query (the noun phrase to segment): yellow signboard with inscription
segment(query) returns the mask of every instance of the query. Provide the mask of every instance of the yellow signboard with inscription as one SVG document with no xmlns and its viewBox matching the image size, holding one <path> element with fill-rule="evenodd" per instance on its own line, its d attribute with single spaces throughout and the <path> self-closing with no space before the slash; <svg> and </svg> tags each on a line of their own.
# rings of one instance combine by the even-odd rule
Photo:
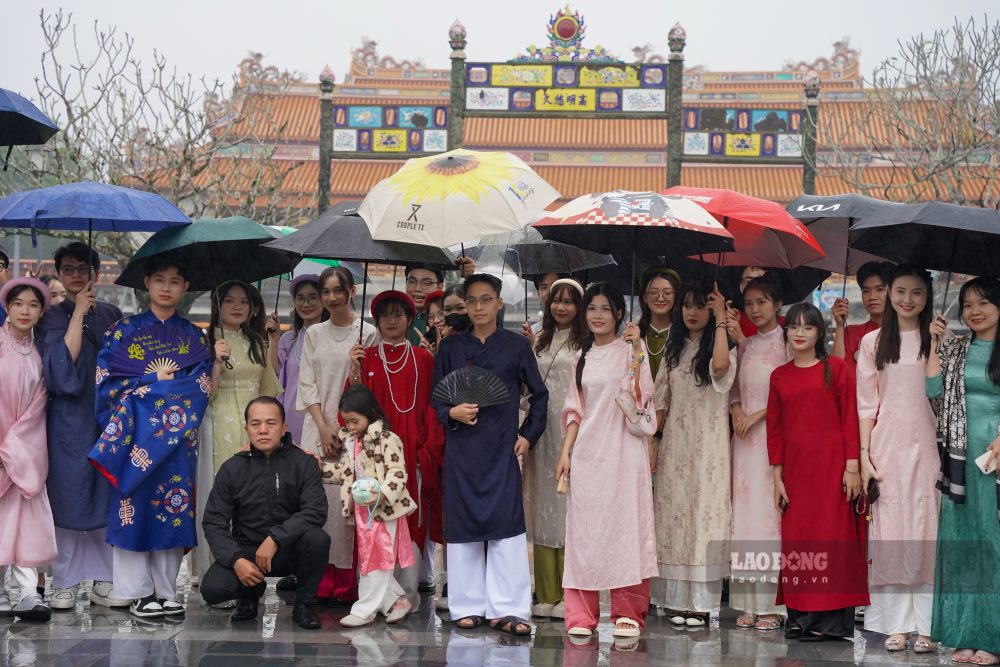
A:
<svg viewBox="0 0 1000 667">
<path fill-rule="evenodd" d="M 581 86 L 608 87 L 623 87 L 636 88 L 640 86 L 639 77 L 639 67 L 625 65 L 627 66 L 586 66 L 581 68 L 579 74 Z"/>
<path fill-rule="evenodd" d="M 407 131 L 402 129 L 377 129 L 373 131 L 373 137 L 372 150 L 375 152 L 406 152 L 407 148 Z"/>
<path fill-rule="evenodd" d="M 725 156 L 736 156 L 753 157 L 761 155 L 760 134 L 754 133 L 734 133 L 726 135 Z"/>
<path fill-rule="evenodd" d="M 592 89 L 568 88 L 560 88 L 552 89 L 535 90 L 535 110 L 540 111 L 594 111 L 596 107 L 596 91 Z"/>
</svg>

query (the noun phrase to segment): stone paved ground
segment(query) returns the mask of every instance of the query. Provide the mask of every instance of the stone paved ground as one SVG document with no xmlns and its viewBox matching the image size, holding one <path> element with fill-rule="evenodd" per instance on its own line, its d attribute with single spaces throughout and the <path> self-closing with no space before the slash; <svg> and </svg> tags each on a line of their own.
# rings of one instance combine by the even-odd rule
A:
<svg viewBox="0 0 1000 667">
<path fill-rule="evenodd" d="M 385 665 L 470 667 L 479 665 L 568 667 L 690 665 L 715 665 L 759 667 L 809 667 L 822 664 L 948 664 L 948 652 L 926 656 L 885 653 L 882 636 L 857 631 L 853 641 L 809 645 L 783 639 L 781 633 L 737 629 L 733 612 L 728 610 L 709 629 L 675 630 L 664 617 L 651 618 L 642 639 L 630 646 L 613 642 L 610 621 L 605 617 L 597 637 L 580 647 L 569 642 L 561 623 L 541 621 L 531 639 L 510 638 L 487 629 L 460 632 L 446 620 L 448 615 L 431 611 L 432 597 L 424 596 L 424 609 L 395 627 L 380 621 L 366 629 L 346 630 L 337 621 L 349 611 L 345 608 L 323 608 L 320 613 L 324 627 L 318 631 L 304 631 L 292 623 L 289 601 L 278 597 L 272 586 L 268 588 L 259 618 L 254 622 L 231 625 L 228 611 L 209 609 L 185 582 L 181 602 L 187 601 L 188 611 L 182 622 L 140 621 L 123 612 L 90 605 L 83 592 L 75 610 L 54 613 L 52 622 L 42 625 L 0 618 L 0 666 L 27 665 L 74 667 L 106 665 L 125 667 L 187 665 L 254 667 L 258 665 Z"/>
</svg>

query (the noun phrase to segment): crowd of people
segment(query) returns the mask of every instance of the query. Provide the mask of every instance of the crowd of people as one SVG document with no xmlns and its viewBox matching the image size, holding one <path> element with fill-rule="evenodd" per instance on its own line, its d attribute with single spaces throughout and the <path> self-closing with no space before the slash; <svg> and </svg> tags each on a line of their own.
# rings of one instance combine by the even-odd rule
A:
<svg viewBox="0 0 1000 667">
<path fill-rule="evenodd" d="M 315 605 L 331 601 L 351 604 L 342 626 L 400 622 L 435 591 L 437 552 L 443 545 L 446 582 L 440 601 L 460 629 L 488 624 L 502 633 L 528 635 L 532 617 L 563 619 L 570 638 L 588 638 L 598 629 L 600 591 L 609 590 L 614 636 L 638 637 L 657 606 L 676 627 L 704 627 L 727 599 L 739 627 L 808 642 L 851 636 L 862 608 L 865 628 L 886 635 L 886 650 L 926 653 L 954 646 L 953 662 L 1000 664 L 1000 425 L 1000 282 L 980 277 L 964 283 L 959 294 L 961 320 L 970 332 L 956 336 L 935 312 L 931 276 L 919 267 L 871 262 L 857 271 L 867 323 L 847 325 L 848 300 L 834 302 L 832 342 L 821 310 L 809 303 L 785 304 L 779 281 L 762 268 L 746 267 L 734 307 L 715 285 L 660 267 L 642 274 L 639 320 L 631 322 L 623 293 L 609 282 L 586 285 L 565 274 L 536 277 L 542 320 L 517 332 L 502 327 L 501 282 L 464 261 L 459 282 L 445 289 L 445 275 L 434 267 L 407 266 L 405 291 L 383 291 L 370 302 L 370 324 L 356 309 L 354 276 L 343 266 L 296 278 L 288 287 L 295 306 L 287 332 L 251 284 L 223 282 L 212 296 L 211 324 L 203 332 L 176 312 L 188 286 L 183 267 L 153 261 L 146 268 L 149 310 L 128 317 L 94 296 L 100 258 L 84 244 L 70 242 L 53 257 L 65 300 L 55 304 L 49 289 L 34 277 L 9 278 L 5 256 L 0 297 L 6 315 L 0 347 L 0 557 L 21 595 L 0 587 L 0 612 L 38 621 L 75 606 L 80 583 L 92 579 L 91 603 L 126 608 L 137 617 L 181 616 L 175 583 L 185 551 L 194 548 L 193 566 L 205 603 L 233 609 L 232 622 L 254 620 L 267 576 L 295 594 L 293 617 L 302 628 L 320 628 Z M 446 402 L 433 394 L 442 377 L 471 365 L 492 373 L 510 397 L 497 406 Z M 54 590 L 46 603 L 39 587 L 50 565 Z"/>
</svg>

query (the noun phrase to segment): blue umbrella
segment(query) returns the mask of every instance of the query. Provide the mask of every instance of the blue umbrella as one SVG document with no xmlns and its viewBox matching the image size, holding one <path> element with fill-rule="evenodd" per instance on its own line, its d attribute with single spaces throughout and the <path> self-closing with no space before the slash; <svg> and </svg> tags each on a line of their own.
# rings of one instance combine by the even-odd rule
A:
<svg viewBox="0 0 1000 667">
<path fill-rule="evenodd" d="M 44 144 L 58 131 L 58 127 L 33 104 L 25 98 L 11 91 L 0 88 L 0 146 L 8 146 L 3 168 L 5 172 L 13 145 L 27 145 Z"/>
<path fill-rule="evenodd" d="M 154 232 L 165 227 L 190 224 L 191 220 L 173 204 L 160 195 L 107 184 L 86 181 L 15 193 L 0 200 L 0 226 L 31 229 L 33 245 L 37 245 L 36 230 L 87 230 L 89 238 L 94 231 L 140 232 Z"/>
</svg>

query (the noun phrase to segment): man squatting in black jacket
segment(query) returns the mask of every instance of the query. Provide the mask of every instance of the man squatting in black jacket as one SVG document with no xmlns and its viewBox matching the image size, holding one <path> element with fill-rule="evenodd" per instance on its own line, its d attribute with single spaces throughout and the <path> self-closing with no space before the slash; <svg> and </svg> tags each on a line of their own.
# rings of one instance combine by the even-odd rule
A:
<svg viewBox="0 0 1000 667">
<path fill-rule="evenodd" d="M 328 505 L 317 460 L 294 445 L 287 431 L 283 405 L 273 398 L 264 396 L 250 401 L 245 411 L 245 421 L 251 449 L 236 454 L 221 466 L 208 499 L 203 519 L 203 529 L 215 561 L 201 581 L 200 592 L 209 605 L 236 598 L 238 605 L 231 618 L 235 621 L 253 620 L 257 616 L 259 599 L 266 589 L 265 576 L 295 575 L 297 582 L 293 618 L 304 629 L 318 629 L 321 623 L 311 607 L 317 603 L 317 591 L 327 563 L 331 537 L 323 530 L 327 515 Z"/>
</svg>

